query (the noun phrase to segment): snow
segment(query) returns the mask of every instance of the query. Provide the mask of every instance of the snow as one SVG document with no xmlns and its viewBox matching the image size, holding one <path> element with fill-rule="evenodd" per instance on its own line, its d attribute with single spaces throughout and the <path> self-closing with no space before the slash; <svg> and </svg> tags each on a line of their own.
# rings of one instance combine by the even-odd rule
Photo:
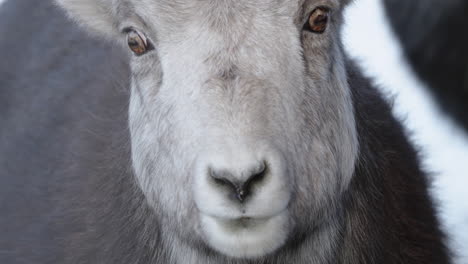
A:
<svg viewBox="0 0 468 264">
<path fill-rule="evenodd" d="M 391 97 L 396 96 L 394 114 L 405 121 L 405 125 L 412 135 L 412 139 L 422 150 L 425 169 L 435 174 L 435 184 L 433 194 L 439 201 L 442 220 L 452 241 L 452 247 L 459 256 L 458 263 L 463 264 L 468 264 L 468 192 L 466 188 L 468 184 L 468 136 L 440 112 L 430 97 L 424 85 L 411 71 L 402 55 L 402 51 L 391 30 L 385 17 L 381 0 L 358 0 L 347 11 L 346 15 L 347 23 L 343 35 L 345 46 L 349 53 L 358 60 L 365 72 L 372 77 L 385 93 Z"/>
</svg>

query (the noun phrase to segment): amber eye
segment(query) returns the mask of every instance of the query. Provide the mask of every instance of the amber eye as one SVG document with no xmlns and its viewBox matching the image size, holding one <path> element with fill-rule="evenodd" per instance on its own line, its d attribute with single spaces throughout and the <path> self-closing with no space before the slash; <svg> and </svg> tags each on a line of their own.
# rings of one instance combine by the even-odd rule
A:
<svg viewBox="0 0 468 264">
<path fill-rule="evenodd" d="M 312 11 L 312 12 L 309 17 L 308 21 L 305 26 L 305 29 L 315 33 L 320 33 L 318 34 L 325 32 L 329 19 L 330 10 L 328 8 L 324 7 L 319 7 Z"/>
<path fill-rule="evenodd" d="M 130 30 L 127 34 L 127 39 L 129 48 L 131 49 L 134 54 L 138 55 L 142 55 L 144 54 L 153 48 L 152 44 L 149 41 L 144 35 L 134 30 Z"/>
</svg>

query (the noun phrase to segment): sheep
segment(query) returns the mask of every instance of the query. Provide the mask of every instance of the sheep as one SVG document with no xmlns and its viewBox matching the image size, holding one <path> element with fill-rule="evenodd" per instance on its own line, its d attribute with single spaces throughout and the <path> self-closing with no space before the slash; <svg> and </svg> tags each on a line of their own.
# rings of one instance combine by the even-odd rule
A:
<svg viewBox="0 0 468 264">
<path fill-rule="evenodd" d="M 421 168 L 417 152 L 408 140 L 399 121 L 392 116 L 390 106 L 343 51 L 339 37 L 346 0 L 241 0 L 237 1 L 147 0 L 17 0 L 6 2 L 0 13 L 0 47 L 3 59 L 0 68 L 0 112 L 2 124 L 0 131 L 2 211 L 0 245 L 0 263 L 314 263 L 450 263 L 450 254 L 438 221 L 434 203 L 428 193 L 430 180 Z"/>
</svg>

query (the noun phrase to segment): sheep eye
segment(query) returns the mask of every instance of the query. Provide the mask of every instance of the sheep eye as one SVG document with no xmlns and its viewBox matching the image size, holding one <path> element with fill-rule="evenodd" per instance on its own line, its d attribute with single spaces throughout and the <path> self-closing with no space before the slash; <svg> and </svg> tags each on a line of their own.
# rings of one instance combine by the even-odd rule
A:
<svg viewBox="0 0 468 264">
<path fill-rule="evenodd" d="M 317 7 L 316 9 L 312 11 L 307 22 L 305 26 L 305 29 L 314 33 L 318 33 L 319 34 L 324 33 L 327 27 L 329 19 L 330 9 L 326 7 Z"/>
<path fill-rule="evenodd" d="M 127 37 L 128 45 L 130 49 L 134 54 L 139 56 L 144 54 L 152 49 L 153 49 L 153 47 L 149 40 L 148 40 L 144 34 L 139 33 L 139 32 L 134 30 L 130 30 L 127 34 Z"/>
</svg>

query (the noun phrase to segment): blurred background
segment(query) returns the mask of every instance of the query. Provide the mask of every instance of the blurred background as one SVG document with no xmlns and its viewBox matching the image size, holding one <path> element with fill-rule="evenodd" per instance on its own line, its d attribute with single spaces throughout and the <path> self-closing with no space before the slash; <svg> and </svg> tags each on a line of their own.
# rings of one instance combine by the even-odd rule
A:
<svg viewBox="0 0 468 264">
<path fill-rule="evenodd" d="M 346 49 L 351 56 L 357 60 L 362 68 L 374 81 L 388 98 L 393 101 L 395 114 L 406 126 L 408 134 L 420 149 L 425 169 L 433 175 L 434 179 L 433 193 L 440 206 L 440 212 L 444 227 L 449 235 L 451 246 L 457 255 L 457 264 L 468 264 L 468 189 L 468 116 L 465 112 L 468 92 L 468 55 L 467 34 L 468 12 L 465 0 L 357 0 L 346 11 L 346 25 L 343 34 Z"/>
<path fill-rule="evenodd" d="M 465 26 L 468 21 L 467 4 L 457 0 L 356 0 L 346 12 L 346 24 L 343 37 L 348 53 L 357 60 L 364 71 L 371 77 L 389 99 L 394 101 L 394 114 L 405 123 L 408 134 L 420 149 L 426 171 L 430 172 L 434 178 L 433 194 L 439 202 L 441 215 L 445 228 L 449 235 L 451 246 L 458 256 L 457 263 L 468 264 L 468 131 L 464 122 L 468 115 L 463 109 L 468 109 L 468 101 L 457 102 L 456 99 L 465 99 L 467 91 L 467 83 L 457 84 L 457 79 L 468 80 L 468 71 L 463 72 L 465 77 L 457 75 L 457 62 L 462 62 L 466 71 L 468 64 L 468 45 L 460 47 L 460 43 L 466 43 L 468 30 Z M 445 32 L 436 36 L 436 30 L 452 30 L 457 27 L 464 31 L 453 37 L 457 43 L 450 44 L 440 43 L 440 49 L 434 45 L 438 37 L 440 41 L 452 41 L 452 37 Z M 454 6 L 455 11 L 462 13 L 449 14 L 451 21 L 446 22 L 444 17 L 437 17 L 444 5 L 458 4 L 464 8 Z M 404 41 L 405 48 L 423 51 L 424 60 L 420 62 L 413 50 L 403 50 L 400 40 Z M 392 19 L 398 19 L 403 22 L 395 29 L 387 14 L 393 15 Z M 454 91 L 455 100 L 446 99 L 442 96 Z M 435 73 L 420 68 L 432 66 Z M 412 27 L 417 27 L 414 32 L 403 32 Z M 440 95 L 437 90 L 441 85 L 444 89 Z M 439 50 L 443 50 L 445 54 L 439 55 Z M 411 66 L 409 62 L 422 65 Z M 424 12 L 433 12 L 435 17 Z M 418 40 L 425 41 L 424 37 L 429 41 L 418 43 Z M 440 81 L 433 79 L 438 76 Z M 411 7 L 404 7 L 405 3 Z M 417 2 L 423 3 L 418 6 Z"/>
</svg>

